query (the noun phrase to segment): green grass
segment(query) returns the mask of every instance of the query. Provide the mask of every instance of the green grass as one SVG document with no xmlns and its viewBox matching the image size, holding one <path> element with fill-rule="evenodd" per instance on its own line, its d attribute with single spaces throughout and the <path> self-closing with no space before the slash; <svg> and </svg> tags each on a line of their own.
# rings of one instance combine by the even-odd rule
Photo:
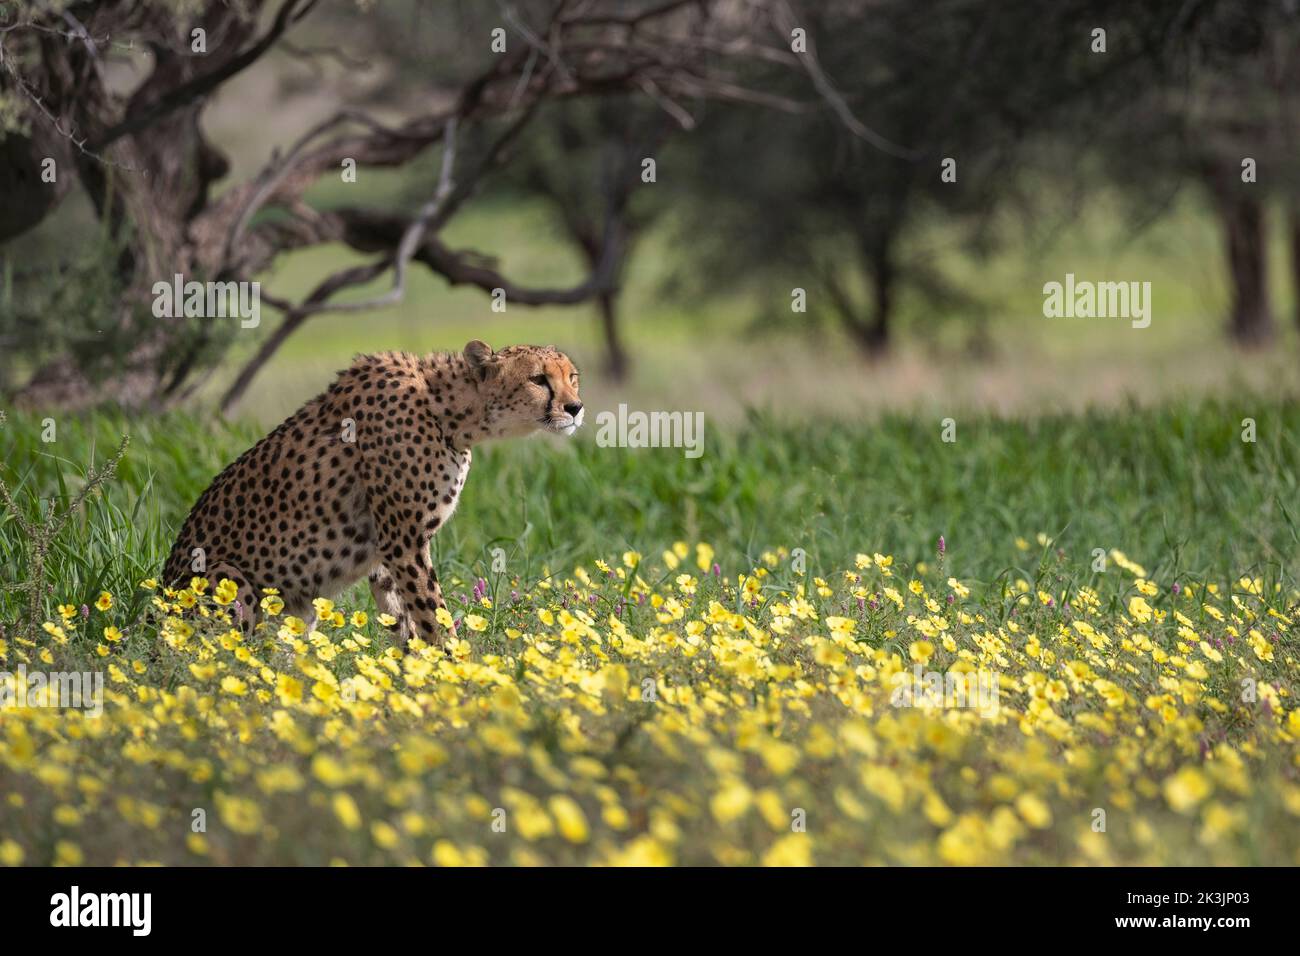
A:
<svg viewBox="0 0 1300 956">
<path fill-rule="evenodd" d="M 0 474 L 27 499 L 75 494 L 77 472 L 113 449 L 124 428 L 133 440 L 119 478 L 66 531 L 50 564 L 49 634 L 0 636 L 3 667 L 101 675 L 104 714 L 32 706 L 6 715 L 0 768 L 0 864 L 565 864 L 978 864 L 1291 865 L 1300 859 L 1294 680 L 1300 403 L 1253 403 L 1259 441 L 1242 443 L 1240 407 L 1205 402 L 1022 421 L 961 416 L 953 444 L 926 415 L 794 426 L 756 414 L 740 429 L 708 432 L 701 459 L 672 450 L 627 450 L 538 439 L 482 449 L 454 520 L 435 537 L 436 562 L 461 628 L 445 650 L 418 643 L 404 656 L 381 627 L 364 589 L 342 599 L 336 619 L 295 638 L 298 621 L 276 616 L 245 637 L 206 595 L 192 611 L 136 584 L 156 571 L 184 514 L 209 478 L 258 433 L 190 418 L 61 420 L 56 444 L 42 444 L 39 419 L 17 415 L 0 433 Z M 940 676 L 976 666 L 1001 688 L 995 706 L 975 713 L 965 697 L 934 706 L 895 696 L 914 665 Z M 0 557 L 6 577 L 23 578 L 28 551 L 11 516 L 0 515 Z M 679 564 L 659 554 L 678 540 L 713 544 L 720 577 L 698 552 Z M 1095 549 L 1123 551 L 1145 571 L 1112 555 L 1101 574 L 1091 564 Z M 488 579 L 491 603 L 463 601 L 477 576 Z M 876 550 L 897 560 L 887 569 L 854 558 Z M 507 552 L 505 573 L 490 571 L 490 548 Z M 114 606 L 78 614 L 104 589 Z M 205 833 L 190 831 L 196 807 L 208 813 Z M 5 623 L 18 612 L 13 594 L 0 607 Z M 1098 807 L 1109 815 L 1106 833 L 1093 831 Z M 807 574 L 785 558 L 807 551 Z M 145 595 L 160 609 L 141 623 Z"/>
<path fill-rule="evenodd" d="M 880 551 L 910 562 L 932 557 L 936 538 L 946 536 L 948 568 L 963 580 L 990 582 L 1009 572 L 1032 580 L 1042 550 L 1035 536 L 1044 532 L 1086 579 L 1093 550 L 1119 548 L 1163 581 L 1204 579 L 1225 583 L 1246 572 L 1290 584 L 1298 564 L 1300 404 L 1252 402 L 1247 412 L 1231 404 L 1203 402 L 1166 408 L 1014 420 L 958 417 L 955 443 L 943 443 L 938 418 L 888 416 L 875 423 L 783 425 L 755 412 L 738 430 L 707 429 L 703 457 L 687 460 L 679 450 L 598 448 L 594 422 L 573 442 L 541 437 L 480 448 L 456 518 L 433 541 L 435 560 L 443 575 L 466 582 L 486 573 L 495 547 L 505 550 L 509 575 L 528 581 L 628 549 L 654 556 L 677 540 L 711 542 L 727 574 L 753 565 L 767 548 L 804 548 L 813 575 L 852 564 L 855 553 Z M 179 415 L 131 421 L 111 415 L 60 419 L 56 443 L 42 443 L 40 419 L 17 414 L 0 431 L 0 474 L 34 517 L 38 498 L 65 503 L 87 465 L 104 460 L 125 431 L 132 442 L 117 479 L 64 530 L 50 563 L 49 613 L 56 602 L 91 603 L 101 588 L 141 604 L 135 585 L 158 570 L 185 515 L 211 478 L 260 434 L 253 426 L 229 426 Z M 29 551 L 12 516 L 0 514 L 0 563 L 5 583 L 24 579 Z M 13 621 L 20 595 L 0 596 L 0 620 Z M 1247 413 L 1257 421 L 1258 442 L 1241 441 L 1241 420 Z M 1022 567 L 1008 568 L 1007 553 L 1021 555 Z"/>
</svg>

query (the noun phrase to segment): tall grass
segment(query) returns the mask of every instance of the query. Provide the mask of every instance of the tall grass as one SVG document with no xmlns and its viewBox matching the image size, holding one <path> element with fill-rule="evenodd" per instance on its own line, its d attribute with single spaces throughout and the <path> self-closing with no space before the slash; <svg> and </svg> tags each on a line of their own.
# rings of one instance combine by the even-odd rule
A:
<svg viewBox="0 0 1300 956">
<path fill-rule="evenodd" d="M 504 550 L 509 575 L 526 581 L 630 549 L 654 556 L 676 540 L 711 542 L 725 571 L 751 566 L 767 548 L 803 548 L 813 575 L 849 565 L 858 552 L 883 551 L 910 562 L 931 557 L 939 534 L 946 536 L 948 568 L 962 580 L 990 582 L 1012 573 L 1032 580 L 1044 550 L 1036 536 L 1046 534 L 1082 576 L 1091 576 L 1094 549 L 1118 549 L 1145 563 L 1154 579 L 1229 581 L 1246 572 L 1290 585 L 1300 556 L 1298 475 L 1300 405 L 1251 403 L 1258 441 L 1242 441 L 1243 410 L 1218 402 L 1009 422 L 990 418 L 958 419 L 955 442 L 942 441 L 940 421 L 896 416 L 871 424 L 778 425 L 757 412 L 737 431 L 707 433 L 703 457 L 687 460 L 680 450 L 598 448 L 593 427 L 571 442 L 540 438 L 480 448 L 456 518 L 434 539 L 434 557 L 443 577 L 464 583 L 488 572 L 495 547 Z M 101 589 L 142 607 L 138 581 L 157 573 L 189 508 L 212 477 L 259 436 L 253 426 L 230 426 L 183 415 L 131 420 L 112 414 L 59 420 L 56 442 L 43 443 L 41 419 L 17 414 L 0 431 L 0 474 L 34 518 L 53 501 L 66 505 L 89 465 L 109 455 L 125 430 L 133 442 L 112 486 L 92 498 L 61 536 L 49 561 L 48 610 L 57 602 L 91 603 Z M 28 552 L 17 522 L 0 513 L 0 585 L 24 580 Z M 22 596 L 8 591 L 0 596 L 0 620 L 14 620 Z"/>
</svg>

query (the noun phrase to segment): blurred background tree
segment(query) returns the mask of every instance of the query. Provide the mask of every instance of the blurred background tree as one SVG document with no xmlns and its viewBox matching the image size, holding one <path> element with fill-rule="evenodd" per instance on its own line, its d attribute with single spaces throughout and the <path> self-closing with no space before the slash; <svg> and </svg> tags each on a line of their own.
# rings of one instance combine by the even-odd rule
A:
<svg viewBox="0 0 1300 956">
<path fill-rule="evenodd" d="M 0 7 L 0 92 L 5 104 L 4 178 L 24 195 L 0 214 L 0 241 L 36 228 L 57 206 L 73 178 L 89 196 L 112 241 L 121 247 L 114 268 L 119 287 L 100 323 L 131 344 L 107 376 L 106 362 L 88 364 L 69 351 L 37 364 L 22 392 L 28 403 L 78 405 L 109 398 L 132 405 L 180 400 L 223 347 L 210 322 L 193 327 L 157 322 L 146 307 L 150 288 L 176 274 L 205 281 L 252 280 L 288 251 L 338 240 L 371 257 L 367 263 L 333 271 L 298 303 L 263 295 L 285 317 L 227 392 L 222 404 L 231 404 L 276 348 L 313 315 L 364 307 L 336 301 L 338 294 L 392 273 L 392 290 L 366 304 L 374 308 L 401 300 L 408 264 L 421 263 L 450 281 L 503 291 L 514 304 L 573 303 L 611 292 L 622 253 L 600 250 L 590 279 L 568 289 L 532 289 L 508 281 L 484 257 L 446 248 L 437 234 L 515 150 L 517 139 L 547 101 L 638 92 L 667 104 L 679 98 L 753 99 L 759 95 L 731 81 L 725 59 L 711 55 L 719 36 L 733 38 L 764 27 L 772 3 L 671 2 L 648 4 L 533 2 L 497 7 L 405 4 L 402 13 L 432 27 L 434 69 L 412 77 L 423 43 L 419 33 L 388 58 L 387 37 L 404 32 L 390 21 L 375 22 L 368 3 L 331 5 L 332 25 L 345 39 L 314 51 L 289 38 L 322 4 L 317 0 L 242 3 L 128 2 L 53 3 Z M 400 96 L 383 80 L 355 101 L 345 100 L 285 152 L 274 151 L 259 171 L 217 193 L 213 186 L 231 172 L 228 155 L 204 133 L 201 117 L 222 88 L 274 51 L 293 56 L 335 56 L 348 68 L 350 29 L 355 20 L 405 88 Z M 413 214 L 366 206 L 316 211 L 302 197 L 316 180 L 359 168 L 405 166 L 440 146 L 441 166 Z M 37 336 L 19 320 L 7 330 L 17 350 L 35 352 Z M 399 99 L 394 119 L 377 111 Z"/>
<path fill-rule="evenodd" d="M 592 102 L 567 102 L 553 105 L 533 130 L 525 149 L 507 173 L 506 188 L 515 187 L 522 196 L 541 199 L 554 219 L 556 231 L 579 252 L 588 269 L 596 271 L 606 248 L 617 250 L 617 261 L 611 264 L 611 284 L 595 296 L 605 353 L 604 370 L 614 382 L 625 380 L 631 363 L 620 329 L 618 281 L 639 237 L 667 207 L 639 188 L 645 181 L 645 162 L 653 159 L 675 128 L 673 120 L 653 103 L 645 104 L 625 96 Z"/>
<path fill-rule="evenodd" d="M 27 405 L 77 407 L 110 400 L 138 407 L 213 400 L 229 411 L 305 326 L 327 327 L 327 316 L 375 317 L 429 294 L 424 277 L 539 310 L 590 304 L 608 380 L 622 382 L 632 370 L 632 330 L 657 321 L 674 288 L 685 314 L 704 301 L 717 336 L 742 338 L 763 327 L 839 337 L 873 359 L 906 342 L 937 343 L 950 329 L 988 355 L 991 325 L 1026 302 L 990 278 L 1008 245 L 1027 263 L 1055 237 L 1080 229 L 1100 197 L 1118 196 L 1130 238 L 1168 220 L 1186 194 L 1204 203 L 1221 234 L 1222 259 L 1181 265 L 1191 279 L 1221 274 L 1228 292 L 1222 327 L 1242 346 L 1275 341 L 1272 237 L 1284 227 L 1291 287 L 1300 286 L 1300 174 L 1296 162 L 1300 20 L 1294 0 L 1067 0 L 1049 5 L 1023 0 L 835 0 L 816 4 L 769 0 L 528 1 L 509 4 L 338 0 L 0 3 L 0 388 Z M 245 336 L 201 317 L 159 321 L 150 310 L 152 284 L 178 274 L 201 280 L 259 280 L 272 321 Z M 659 279 L 649 319 L 642 286 L 629 306 L 628 287 Z M 547 247 L 547 261 L 512 266 L 523 247 Z M 791 314 L 791 289 L 806 288 L 809 314 Z M 475 227 L 500 218 L 507 230 Z"/>
<path fill-rule="evenodd" d="M 1243 347 L 1266 345 L 1275 338 L 1276 328 L 1269 289 L 1268 234 L 1269 208 L 1275 208 L 1290 220 L 1291 283 L 1300 290 L 1300 235 L 1296 231 L 1296 210 L 1300 205 L 1300 168 L 1296 161 L 1300 144 L 1300 20 L 1296 3 L 1204 5 L 1199 27 L 1188 35 L 1184 54 L 1168 73 L 1130 93 L 1131 101 L 1123 122 L 1097 124 L 1092 140 L 1096 151 L 1107 156 L 1106 178 L 1122 187 L 1135 205 L 1134 224 L 1146 224 L 1158 217 L 1178 189 L 1204 190 L 1222 236 L 1223 268 L 1232 292 L 1224 326 L 1229 337 Z"/>
<path fill-rule="evenodd" d="M 814 311 L 831 314 L 866 356 L 879 355 L 890 345 L 900 299 L 909 296 L 934 317 L 983 314 L 978 289 L 960 286 L 937 268 L 933 236 L 979 259 L 998 241 L 992 218 L 1001 207 L 1032 205 L 1033 189 L 1096 158 L 1102 143 L 1139 172 L 1109 169 L 1117 183 L 1138 178 L 1145 195 L 1167 196 L 1167 186 L 1193 179 L 1213 183 L 1229 236 L 1229 262 L 1239 296 L 1228 325 L 1239 340 L 1263 321 L 1260 211 L 1266 192 L 1235 188 L 1243 149 L 1268 153 L 1270 170 L 1282 171 L 1282 156 L 1294 156 L 1295 105 L 1297 44 L 1296 19 L 1278 6 L 1269 10 L 1208 4 L 998 3 L 941 0 L 936 3 L 830 3 L 808 8 L 798 21 L 808 29 L 809 52 L 839 83 L 848 110 L 868 118 L 881 141 L 873 142 L 826 113 L 767 123 L 743 108 L 714 109 L 693 143 L 686 194 L 689 232 L 706 237 L 711 288 L 765 274 L 790 286 L 808 278 Z M 1157 132 L 1164 148 L 1155 160 L 1148 147 Z"/>
</svg>

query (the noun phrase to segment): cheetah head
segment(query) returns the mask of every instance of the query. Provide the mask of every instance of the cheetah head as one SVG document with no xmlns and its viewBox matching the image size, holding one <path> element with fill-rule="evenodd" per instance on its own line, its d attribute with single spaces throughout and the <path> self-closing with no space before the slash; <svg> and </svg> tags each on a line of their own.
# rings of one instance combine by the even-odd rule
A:
<svg viewBox="0 0 1300 956">
<path fill-rule="evenodd" d="M 485 342 L 474 340 L 467 344 L 463 353 L 475 380 L 485 408 L 485 421 L 491 430 L 502 437 L 523 435 L 540 430 L 572 435 L 583 422 L 584 410 L 578 393 L 579 383 L 578 371 L 569 358 L 552 346 L 517 345 L 494 352 Z"/>
</svg>

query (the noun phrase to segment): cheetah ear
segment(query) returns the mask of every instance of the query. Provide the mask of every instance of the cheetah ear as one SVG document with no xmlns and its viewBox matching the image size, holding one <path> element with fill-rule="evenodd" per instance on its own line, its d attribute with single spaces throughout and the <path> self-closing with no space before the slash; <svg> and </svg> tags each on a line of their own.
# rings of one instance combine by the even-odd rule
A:
<svg viewBox="0 0 1300 956">
<path fill-rule="evenodd" d="M 486 381 L 491 369 L 485 364 L 494 353 L 490 346 L 480 340 L 471 340 L 464 348 L 463 353 L 471 369 L 476 372 L 480 381 Z"/>
</svg>

